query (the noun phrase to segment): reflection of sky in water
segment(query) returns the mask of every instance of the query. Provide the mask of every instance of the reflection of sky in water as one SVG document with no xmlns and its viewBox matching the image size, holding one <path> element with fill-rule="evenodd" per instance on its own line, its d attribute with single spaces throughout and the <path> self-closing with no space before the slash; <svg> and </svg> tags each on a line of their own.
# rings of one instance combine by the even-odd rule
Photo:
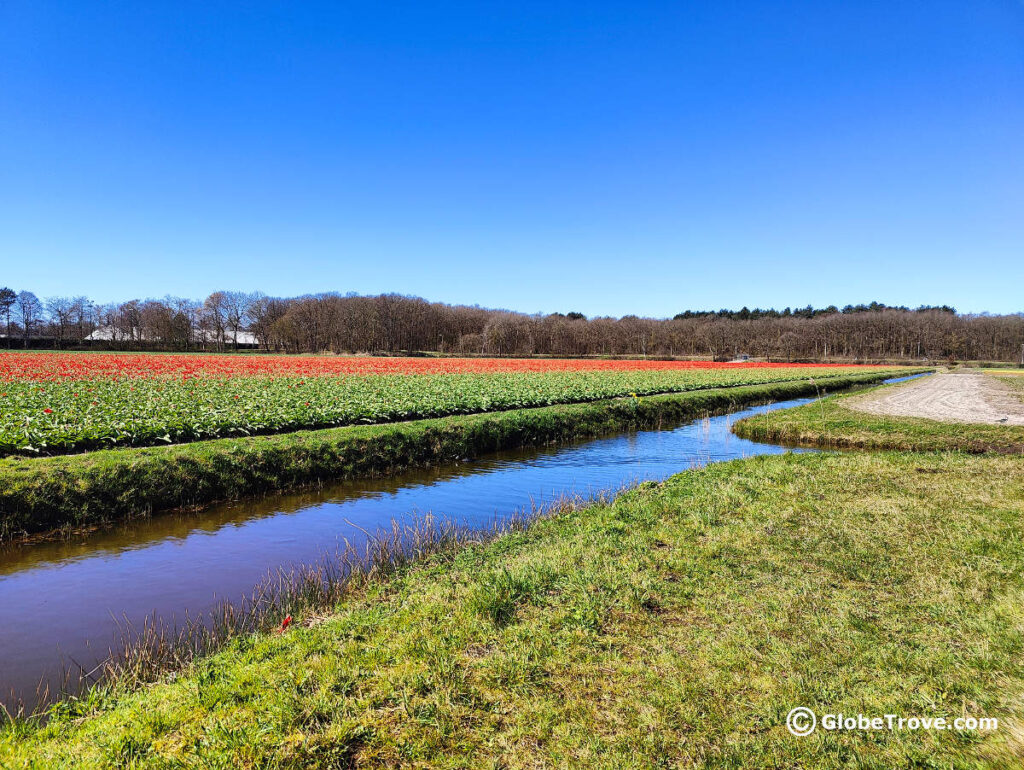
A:
<svg viewBox="0 0 1024 770">
<path fill-rule="evenodd" d="M 443 467 L 384 480 L 346 482 L 315 493 L 268 497 L 258 501 L 221 506 L 190 516 L 163 516 L 65 543 L 45 543 L 0 554 L 0 603 L 6 618 L 25 621 L 0 623 L 0 692 L 33 690 L 41 675 L 58 665 L 57 649 L 86 665 L 103 654 L 113 639 L 115 616 L 137 624 L 156 611 L 166 618 L 180 617 L 187 608 L 192 616 L 212 606 L 218 598 L 241 598 L 273 568 L 316 561 L 348 540 L 357 543 L 364 541 L 363 529 L 371 531 L 409 515 L 429 513 L 471 525 L 487 524 L 500 517 L 569 495 L 591 496 L 643 480 L 658 479 L 706 463 L 787 450 L 738 438 L 729 431 L 731 423 L 744 416 L 808 402 L 802 400 L 749 409 L 733 415 L 704 419 L 670 430 L 638 432 L 548 449 L 502 453 L 467 464 Z"/>
</svg>

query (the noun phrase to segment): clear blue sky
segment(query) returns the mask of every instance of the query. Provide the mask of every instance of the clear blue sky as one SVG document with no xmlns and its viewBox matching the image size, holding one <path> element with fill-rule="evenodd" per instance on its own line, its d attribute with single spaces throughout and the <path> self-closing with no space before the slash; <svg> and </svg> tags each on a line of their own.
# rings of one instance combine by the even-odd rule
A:
<svg viewBox="0 0 1024 770">
<path fill-rule="evenodd" d="M 318 3 L 5 0 L 0 6 L 0 283 L 46 295 L 84 293 L 99 301 L 171 294 L 200 297 L 218 288 L 257 289 L 280 296 L 327 290 L 418 294 L 429 299 L 523 310 L 666 316 L 685 308 L 822 305 L 876 300 L 898 304 L 949 303 L 964 311 L 1024 311 L 1024 4 L 1021 0 L 736 2 L 342 2 Z"/>
</svg>

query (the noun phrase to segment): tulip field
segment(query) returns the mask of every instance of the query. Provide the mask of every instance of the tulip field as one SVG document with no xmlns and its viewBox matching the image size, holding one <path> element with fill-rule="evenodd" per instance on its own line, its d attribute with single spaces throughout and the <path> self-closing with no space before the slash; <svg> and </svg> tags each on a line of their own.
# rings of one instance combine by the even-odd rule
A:
<svg viewBox="0 0 1024 770">
<path fill-rule="evenodd" d="M 654 361 L 463 359 L 141 354 L 39 353 L 0 353 L 0 454 L 54 454 L 102 448 L 153 445 L 296 430 L 404 420 L 623 397 L 638 398 L 648 394 L 765 383 L 879 371 L 880 367 Z"/>
</svg>

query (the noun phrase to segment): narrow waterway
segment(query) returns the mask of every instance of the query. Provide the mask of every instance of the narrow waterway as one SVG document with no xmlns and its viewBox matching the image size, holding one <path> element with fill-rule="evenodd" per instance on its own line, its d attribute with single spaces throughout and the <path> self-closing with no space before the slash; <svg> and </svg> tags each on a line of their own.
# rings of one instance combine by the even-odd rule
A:
<svg viewBox="0 0 1024 770">
<path fill-rule="evenodd" d="M 473 527 L 567 496 L 591 496 L 645 480 L 657 480 L 707 463 L 790 450 L 739 438 L 730 432 L 730 423 L 749 415 L 808 403 L 808 398 L 745 409 L 660 430 L 642 431 L 545 448 L 496 453 L 467 463 L 442 466 L 383 479 L 342 482 L 322 489 L 215 506 L 198 513 L 164 515 L 61 541 L 15 546 L 0 549 L 0 701 L 11 703 L 17 694 L 30 703 L 40 681 L 56 682 L 69 660 L 88 668 L 106 656 L 121 622 L 138 625 L 154 614 L 167 621 L 204 613 L 222 600 L 240 600 L 273 569 L 318 561 L 347 541 L 359 544 L 369 532 L 412 515 L 429 513 Z"/>
</svg>

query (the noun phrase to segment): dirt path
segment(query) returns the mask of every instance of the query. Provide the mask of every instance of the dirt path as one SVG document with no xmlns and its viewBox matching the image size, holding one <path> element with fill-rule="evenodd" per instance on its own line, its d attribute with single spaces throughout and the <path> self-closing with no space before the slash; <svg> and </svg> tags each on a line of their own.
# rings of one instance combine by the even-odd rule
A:
<svg viewBox="0 0 1024 770">
<path fill-rule="evenodd" d="M 848 399 L 844 404 L 858 410 L 875 414 L 920 417 L 949 422 L 1024 425 L 1024 404 L 1016 393 L 993 377 L 977 372 L 938 373 L 917 381 Z"/>
</svg>

